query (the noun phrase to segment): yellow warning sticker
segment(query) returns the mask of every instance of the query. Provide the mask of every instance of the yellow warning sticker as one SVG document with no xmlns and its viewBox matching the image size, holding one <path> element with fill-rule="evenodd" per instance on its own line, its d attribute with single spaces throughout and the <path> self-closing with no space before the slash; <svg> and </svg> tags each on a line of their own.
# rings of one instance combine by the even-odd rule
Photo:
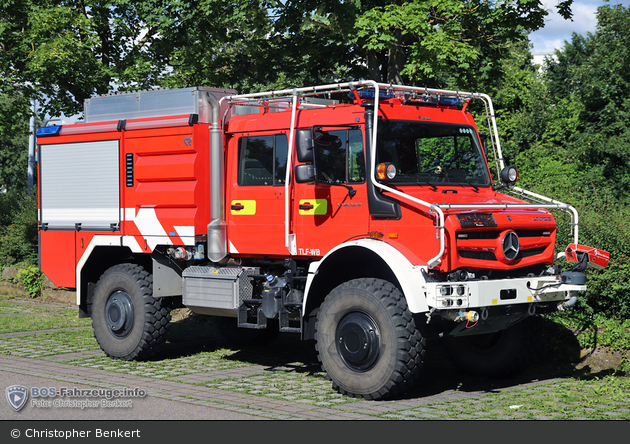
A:
<svg viewBox="0 0 630 444">
<path fill-rule="evenodd" d="M 326 215 L 328 212 L 328 203 L 327 199 L 301 199 L 299 202 L 299 215 Z"/>
<path fill-rule="evenodd" d="M 232 200 L 231 203 L 230 210 L 232 215 L 256 215 L 256 200 Z"/>
</svg>

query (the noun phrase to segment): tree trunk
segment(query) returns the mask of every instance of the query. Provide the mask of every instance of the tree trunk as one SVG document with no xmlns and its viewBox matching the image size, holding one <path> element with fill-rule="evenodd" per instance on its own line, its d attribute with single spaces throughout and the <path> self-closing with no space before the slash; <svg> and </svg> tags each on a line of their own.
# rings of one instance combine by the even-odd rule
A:
<svg viewBox="0 0 630 444">
<path fill-rule="evenodd" d="M 402 34 L 400 30 L 396 30 L 395 35 L 397 42 L 396 46 L 388 51 L 387 83 L 403 85 L 404 83 L 401 72 L 404 68 L 406 59 L 402 43 Z"/>
</svg>

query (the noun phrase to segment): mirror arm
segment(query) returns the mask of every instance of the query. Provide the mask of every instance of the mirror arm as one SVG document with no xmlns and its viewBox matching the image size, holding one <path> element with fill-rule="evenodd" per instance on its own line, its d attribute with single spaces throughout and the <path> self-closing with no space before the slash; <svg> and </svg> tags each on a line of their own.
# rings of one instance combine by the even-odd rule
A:
<svg viewBox="0 0 630 444">
<path fill-rule="evenodd" d="M 324 185 L 336 186 L 340 186 L 346 188 L 348 191 L 348 195 L 353 198 L 356 194 L 356 190 L 351 187 L 350 185 L 339 183 L 335 183 L 321 182 L 317 181 L 316 183 Z"/>
</svg>

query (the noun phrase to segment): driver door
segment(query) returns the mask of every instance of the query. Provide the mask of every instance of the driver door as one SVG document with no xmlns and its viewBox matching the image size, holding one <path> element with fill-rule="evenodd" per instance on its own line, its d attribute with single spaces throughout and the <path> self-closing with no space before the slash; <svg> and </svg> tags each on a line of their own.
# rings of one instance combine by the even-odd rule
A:
<svg viewBox="0 0 630 444">
<path fill-rule="evenodd" d="M 320 257 L 339 244 L 354 239 L 364 237 L 368 234 L 369 218 L 369 210 L 367 204 L 365 157 L 362 130 L 354 128 L 323 128 L 314 131 L 314 167 L 317 180 L 313 183 L 296 183 L 293 204 L 293 217 L 297 251 L 298 256 Z"/>
<path fill-rule="evenodd" d="M 287 133 L 249 135 L 232 138 L 229 143 L 236 144 L 229 147 L 231 155 L 227 173 L 229 178 L 226 192 L 227 206 L 226 216 L 228 236 L 228 250 L 231 254 L 266 255 L 287 255 L 284 238 L 284 190 L 288 145 Z"/>
</svg>

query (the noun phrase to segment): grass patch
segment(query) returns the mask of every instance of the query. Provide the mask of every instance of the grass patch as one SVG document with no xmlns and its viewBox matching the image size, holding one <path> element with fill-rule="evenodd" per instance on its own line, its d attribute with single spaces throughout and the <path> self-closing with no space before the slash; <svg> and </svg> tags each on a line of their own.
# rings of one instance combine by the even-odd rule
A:
<svg viewBox="0 0 630 444">
<path fill-rule="evenodd" d="M 76 360 L 66 361 L 67 364 L 96 369 L 156 378 L 172 378 L 189 374 L 217 370 L 223 370 L 246 366 L 251 364 L 228 358 L 235 352 L 228 349 L 220 349 L 210 352 L 200 352 L 192 355 L 171 359 L 161 359 L 142 361 L 128 361 L 113 359 L 104 356 L 100 356 Z"/>
<path fill-rule="evenodd" d="M 86 318 L 80 319 L 76 309 L 61 308 L 50 305 L 43 305 L 32 299 L 21 299 L 9 295 L 0 296 L 0 334 L 41 330 L 55 329 L 73 327 L 91 327 L 91 319 Z"/>
<path fill-rule="evenodd" d="M 24 336 L 5 338 L 0 339 L 0 354 L 32 358 L 44 357 L 76 352 L 100 350 L 91 330 L 86 330 L 68 331 L 56 331 L 39 334 Z"/>
<path fill-rule="evenodd" d="M 486 393 L 481 398 L 462 399 L 457 402 L 429 404 L 402 411 L 390 411 L 376 416 L 392 419 L 470 419 L 511 420 L 515 419 L 536 420 L 606 420 L 617 419 L 626 420 L 630 419 L 630 377 L 606 376 L 602 378 L 576 379 L 572 378 L 557 382 L 503 391 L 499 393 Z"/>
<path fill-rule="evenodd" d="M 303 373 L 292 371 L 271 371 L 240 378 L 226 378 L 195 384 L 209 387 L 252 395 L 268 397 L 281 400 L 292 401 L 323 406 L 336 406 L 356 402 L 360 399 L 345 396 L 332 389 L 332 385 L 323 372 L 311 373 Z"/>
<path fill-rule="evenodd" d="M 31 314 L 17 314 L 14 316 L 0 316 L 0 334 L 18 332 L 76 327 L 91 327 L 91 319 L 80 319 L 76 310 L 50 311 L 44 310 Z M 9 310 L 9 307 L 3 307 L 3 310 Z M 25 313 L 22 309 L 20 313 Z"/>
</svg>

